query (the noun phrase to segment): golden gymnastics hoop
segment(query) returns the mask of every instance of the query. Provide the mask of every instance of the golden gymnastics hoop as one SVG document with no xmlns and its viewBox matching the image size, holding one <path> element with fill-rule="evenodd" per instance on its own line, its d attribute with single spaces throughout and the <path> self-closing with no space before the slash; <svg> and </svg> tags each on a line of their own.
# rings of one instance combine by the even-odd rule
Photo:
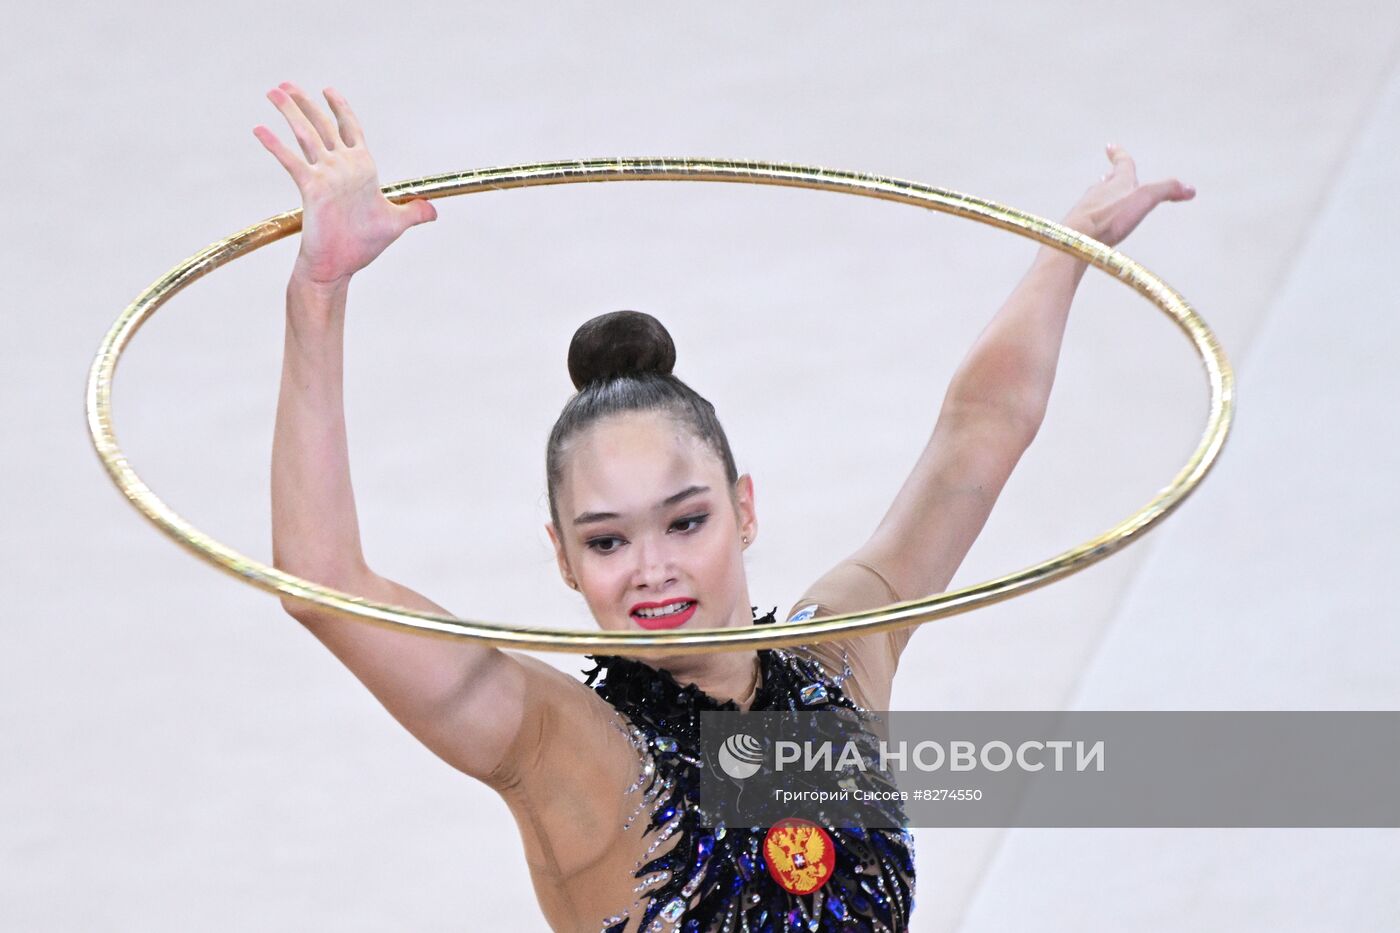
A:
<svg viewBox="0 0 1400 933">
<path fill-rule="evenodd" d="M 265 590 L 318 604 L 341 616 L 518 649 L 639 655 L 696 653 L 792 646 L 910 626 L 1004 600 L 1079 571 L 1117 551 L 1171 513 L 1207 474 L 1223 447 L 1233 415 L 1233 374 L 1210 328 L 1175 290 L 1137 263 L 1100 242 L 1057 223 L 987 200 L 900 179 L 790 164 L 706 159 L 611 158 L 525 164 L 425 177 L 383 187 L 385 196 L 396 202 L 530 186 L 601 181 L 650 180 L 712 181 L 765 184 L 834 191 L 922 206 L 1003 228 L 1079 257 L 1125 281 L 1170 316 L 1192 342 L 1204 363 L 1210 390 L 1210 413 L 1201 442 L 1172 482 L 1136 513 L 1101 535 L 1033 566 L 962 589 L 869 610 L 780 625 L 686 631 L 626 632 L 541 629 L 476 622 L 378 603 L 312 583 L 248 558 L 198 531 L 158 499 L 131 468 L 116 442 L 111 423 L 111 382 L 120 353 L 144 322 L 175 293 L 227 262 L 301 230 L 301 209 L 279 214 L 215 243 L 181 263 L 137 296 L 109 330 L 90 369 L 86 397 L 87 422 L 96 451 L 114 482 L 133 505 L 166 534 L 204 560 Z"/>
</svg>

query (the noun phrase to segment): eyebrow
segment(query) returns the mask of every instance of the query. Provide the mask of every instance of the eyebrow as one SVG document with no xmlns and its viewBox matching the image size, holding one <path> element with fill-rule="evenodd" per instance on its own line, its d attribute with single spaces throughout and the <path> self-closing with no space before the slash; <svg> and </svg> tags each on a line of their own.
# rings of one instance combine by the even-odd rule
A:
<svg viewBox="0 0 1400 933">
<path fill-rule="evenodd" d="M 709 491 L 709 486 L 692 485 L 665 499 L 656 505 L 655 509 L 659 510 L 676 504 L 695 495 Z M 619 514 L 615 512 L 584 512 L 574 519 L 574 525 L 593 523 L 620 518 Z"/>
</svg>

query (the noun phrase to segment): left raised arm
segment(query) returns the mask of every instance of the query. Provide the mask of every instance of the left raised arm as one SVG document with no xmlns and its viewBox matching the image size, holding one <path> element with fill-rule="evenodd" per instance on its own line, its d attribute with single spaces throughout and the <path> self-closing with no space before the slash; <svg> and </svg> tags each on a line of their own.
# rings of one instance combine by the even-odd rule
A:
<svg viewBox="0 0 1400 933">
<path fill-rule="evenodd" d="M 850 557 L 877 571 L 904 601 L 943 592 L 978 536 L 1013 469 L 1037 433 L 1046 412 L 1069 308 L 1087 263 L 1073 256 L 1043 245 L 1030 268 L 997 315 L 982 332 L 953 376 L 930 440 L 872 537 Z M 1110 171 L 1086 192 L 1062 223 L 1112 246 L 1124 239 L 1153 207 L 1165 200 L 1190 200 L 1196 190 L 1174 179 L 1138 186 L 1133 160 L 1121 148 L 1109 146 Z M 912 629 L 892 633 L 896 660 Z"/>
<path fill-rule="evenodd" d="M 1029 444 L 1043 420 L 1053 384 L 1069 309 L 1087 262 L 1049 246 L 1041 246 L 1030 269 L 1000 311 L 981 334 L 953 377 L 945 402 L 1006 417 L 1008 433 L 1024 433 L 1025 423 L 1030 422 Z M 1134 162 L 1123 149 L 1110 145 L 1107 150 L 1112 166 L 1102 179 L 1090 187 L 1060 223 L 1111 246 L 1117 246 L 1157 204 L 1165 200 L 1179 201 L 1194 198 L 1195 189 L 1174 179 L 1138 186 Z"/>
</svg>

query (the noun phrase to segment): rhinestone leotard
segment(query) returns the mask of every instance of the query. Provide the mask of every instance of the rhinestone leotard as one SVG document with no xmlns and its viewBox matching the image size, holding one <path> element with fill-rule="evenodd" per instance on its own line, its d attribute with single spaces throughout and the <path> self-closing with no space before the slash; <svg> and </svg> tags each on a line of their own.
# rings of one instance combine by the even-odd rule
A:
<svg viewBox="0 0 1400 933">
<path fill-rule="evenodd" d="M 710 825 L 697 805 L 699 713 L 704 710 L 738 710 L 734 701 L 719 702 L 692 684 L 682 686 L 667 671 L 630 659 L 614 656 L 589 656 L 595 663 L 585 682 L 622 715 L 616 727 L 629 739 L 641 762 L 637 778 L 627 793 L 645 790 L 623 829 L 637 828 L 652 840 L 634 867 L 636 899 L 628 910 L 600 920 L 600 933 L 620 933 L 633 924 L 641 933 L 732 933 L 792 931 L 856 933 L 898 933 L 907 929 L 913 905 L 914 871 L 913 839 L 908 830 L 826 826 L 836 854 L 831 878 L 813 893 L 799 896 L 778 885 L 765 866 L 762 845 L 767 827 Z M 852 672 L 848 662 L 832 675 L 815 661 L 784 649 L 760 650 L 761 681 L 752 710 L 818 710 L 837 707 L 862 709 L 843 689 Z M 755 620 L 755 624 L 772 624 L 773 613 Z M 657 854 L 674 835 L 681 839 Z M 637 820 L 649 808 L 649 820 Z"/>
</svg>

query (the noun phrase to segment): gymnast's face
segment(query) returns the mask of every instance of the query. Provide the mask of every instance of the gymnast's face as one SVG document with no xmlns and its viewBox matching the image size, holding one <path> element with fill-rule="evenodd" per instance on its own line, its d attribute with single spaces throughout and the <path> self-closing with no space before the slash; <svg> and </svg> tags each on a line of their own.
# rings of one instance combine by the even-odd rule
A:
<svg viewBox="0 0 1400 933">
<path fill-rule="evenodd" d="M 656 412 L 632 412 L 600 420 L 570 441 L 563 480 L 555 492 L 561 528 L 546 525 L 566 583 L 573 579 L 602 629 L 622 631 L 749 626 L 752 621 L 742 552 L 757 536 L 751 477 L 743 475 L 731 492 L 721 460 L 705 443 L 669 416 Z"/>
</svg>

